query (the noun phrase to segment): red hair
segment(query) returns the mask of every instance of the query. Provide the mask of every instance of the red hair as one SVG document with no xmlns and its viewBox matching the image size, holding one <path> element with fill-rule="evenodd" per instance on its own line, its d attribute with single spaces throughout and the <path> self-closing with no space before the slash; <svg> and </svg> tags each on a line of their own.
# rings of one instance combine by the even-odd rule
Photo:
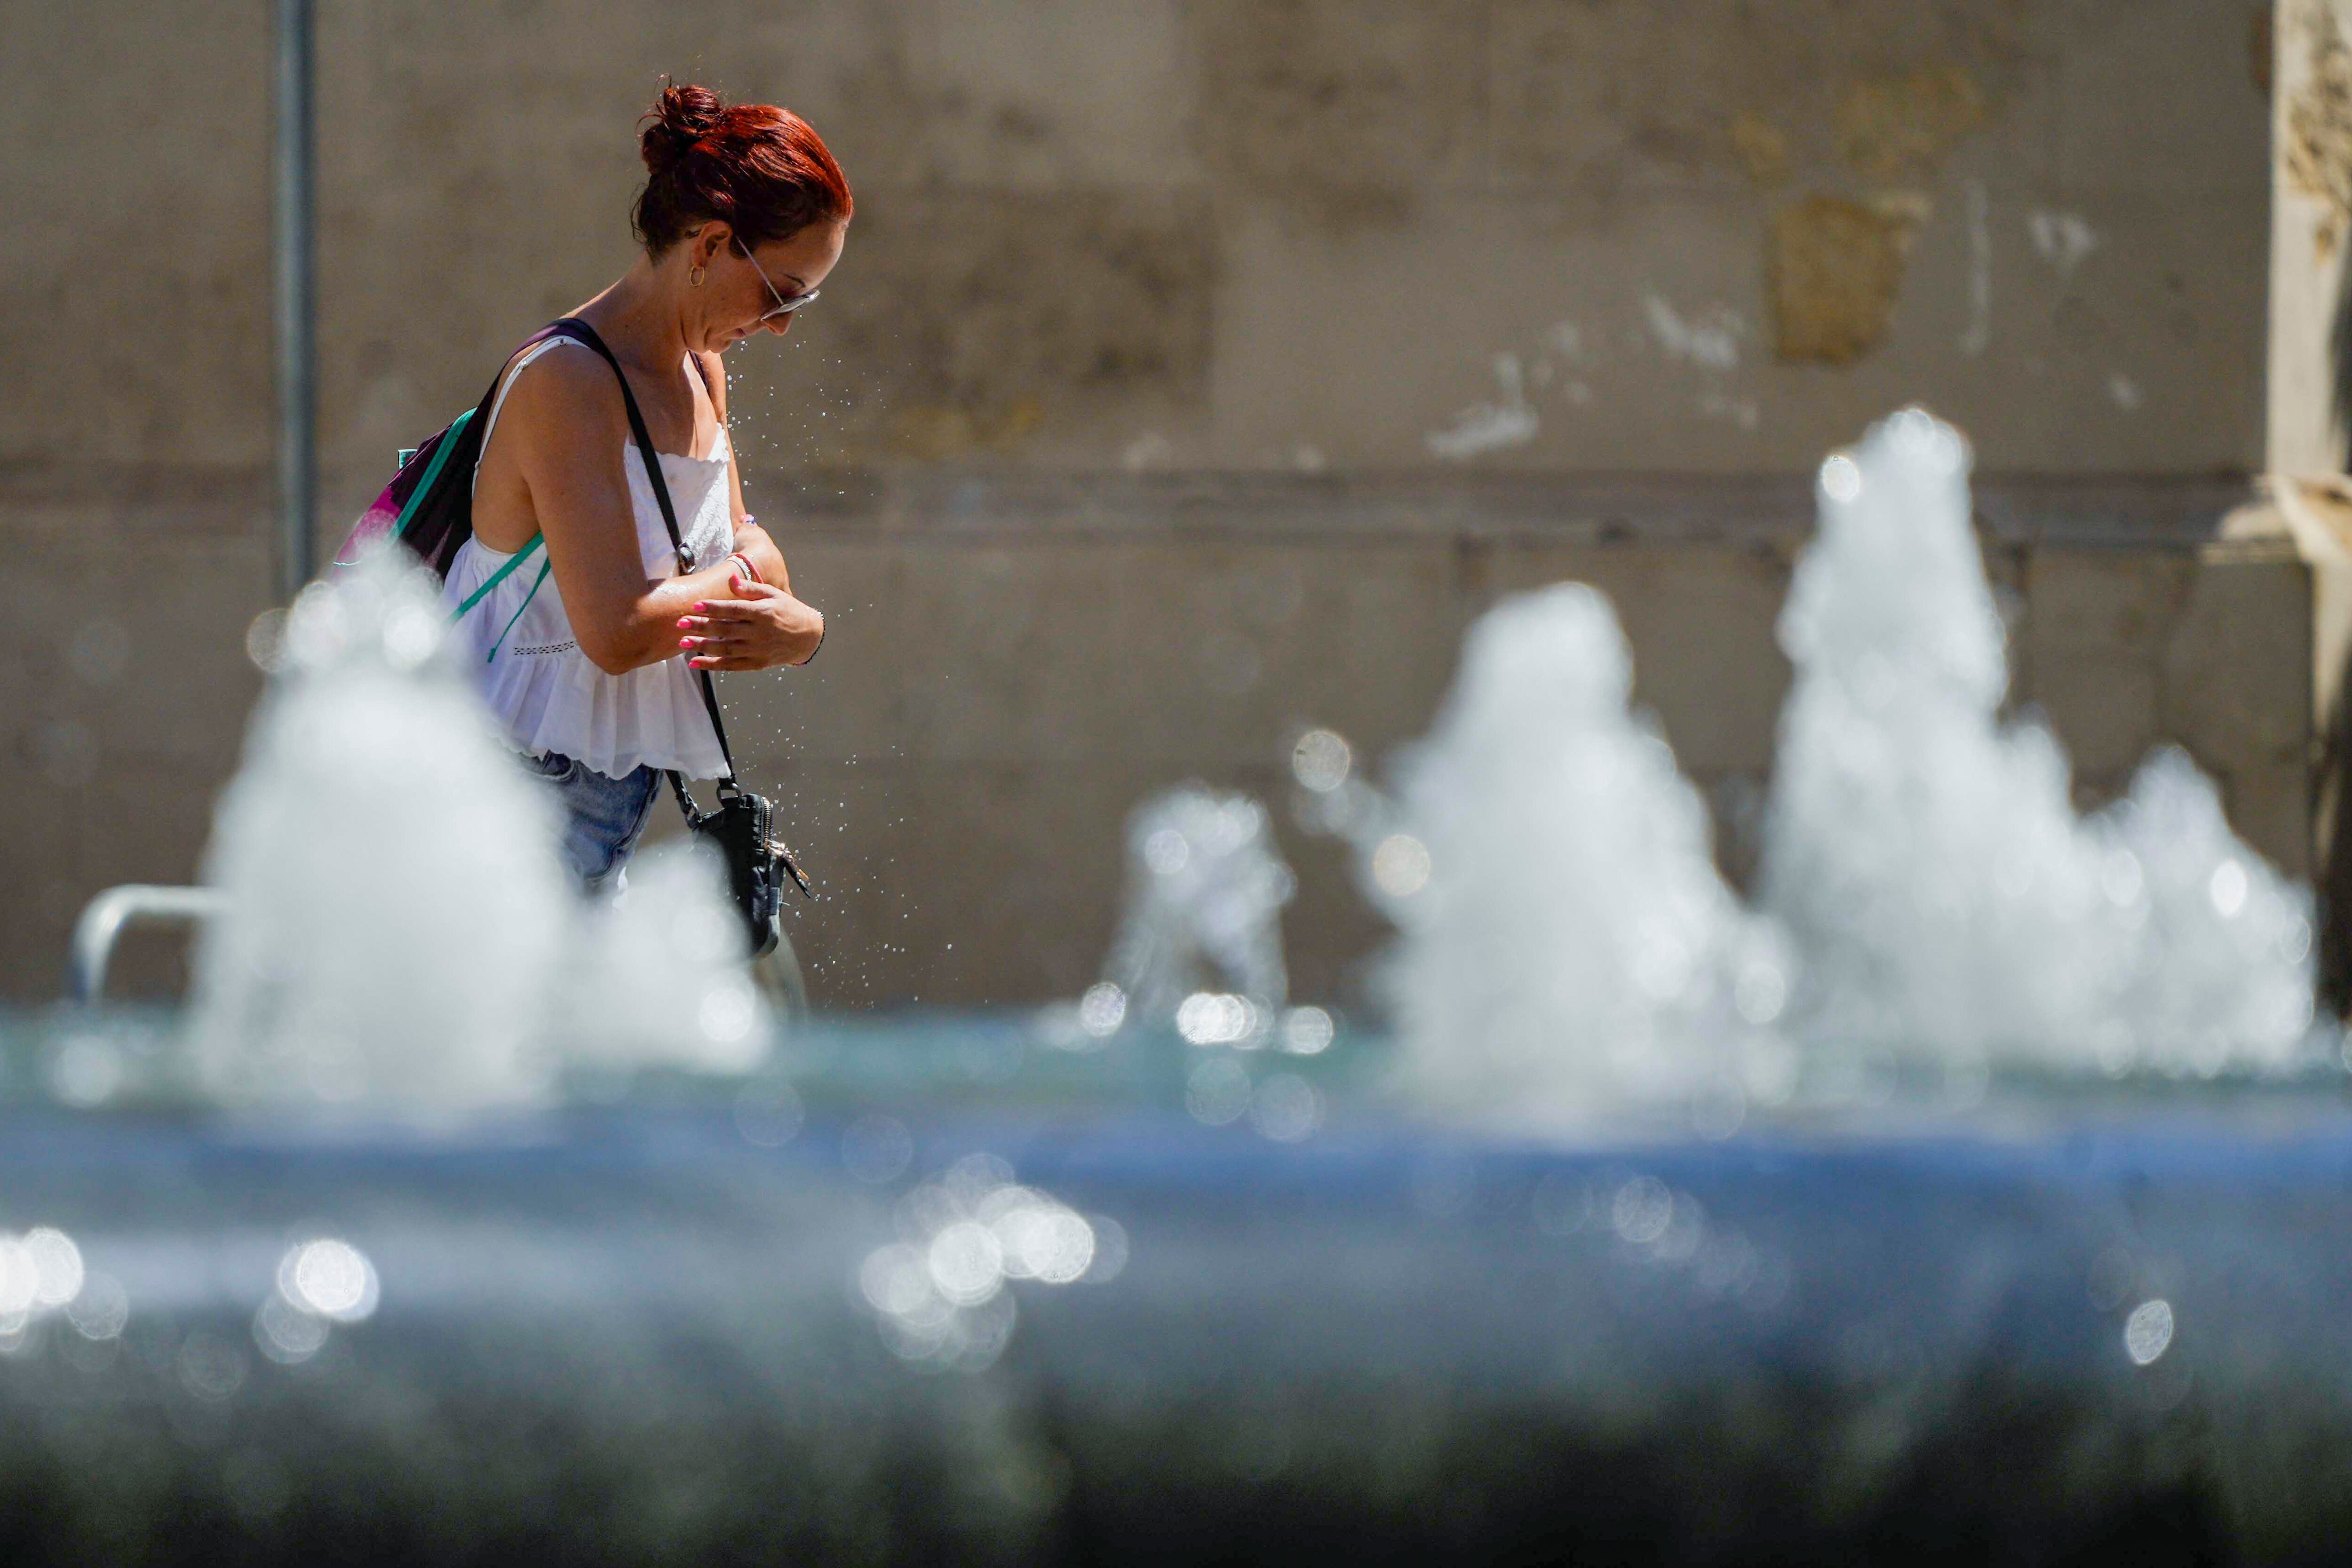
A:
<svg viewBox="0 0 2352 1568">
<path fill-rule="evenodd" d="M 749 247 L 788 237 L 815 223 L 845 220 L 855 209 L 851 191 L 837 163 L 814 129 L 790 110 L 765 104 L 729 104 L 716 92 L 698 85 L 667 84 L 641 121 L 641 153 L 650 175 L 632 211 L 632 229 L 651 255 L 661 256 L 689 229 L 713 218 L 726 221 Z"/>
</svg>

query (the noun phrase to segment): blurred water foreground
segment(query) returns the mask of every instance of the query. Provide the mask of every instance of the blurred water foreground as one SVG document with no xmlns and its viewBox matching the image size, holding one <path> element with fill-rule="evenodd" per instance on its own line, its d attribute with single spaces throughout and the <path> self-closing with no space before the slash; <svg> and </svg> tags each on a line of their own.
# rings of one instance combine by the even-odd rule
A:
<svg viewBox="0 0 2352 1568">
<path fill-rule="evenodd" d="M 0 1247 L 0 1548 L 11 1561 L 319 1561 L 362 1543 L 373 1561 L 1097 1561 L 2313 1562 L 2332 1558 L 2352 1521 L 2352 1112 L 2338 1083 L 2105 1087 L 2001 1079 L 1966 1113 L 1911 1095 L 1793 1115 L 1715 1142 L 1642 1129 L 1574 1145 L 1413 1128 L 1367 1100 L 1381 1045 L 1343 1034 L 1324 1052 L 1254 1060 L 1241 1107 L 1202 1103 L 1177 1039 L 1130 1035 L 1081 1057 L 1005 1020 L 808 1027 L 788 1045 L 789 1079 L 641 1075 L 628 1097 L 477 1122 L 462 1133 L 224 1120 L 156 1103 L 95 1115 L 20 1101 L 0 1117 L 0 1192 L 39 1231 Z M 1310 1137 L 1281 1108 L 1305 1092 L 1319 1112 Z"/>
<path fill-rule="evenodd" d="M 1432 733 L 1375 786 L 1328 731 L 1299 742 L 1296 809 L 1359 846 L 1365 889 L 1396 927 L 1377 1028 L 1289 997 L 1277 918 L 1293 888 L 1258 802 L 1192 788 L 1145 804 L 1130 826 L 1131 904 L 1086 996 L 1022 1016 L 786 1023 L 766 1010 L 706 865 L 650 859 L 621 906 L 583 910 L 555 876 L 543 806 L 483 732 L 415 586 L 384 560 L 297 605 L 208 864 L 231 911 L 205 931 L 187 1018 L 63 1013 L 10 1026 L 2 1087 L 0 1312 L 0 1545 L 11 1561 L 408 1560 L 1984 1562 L 2332 1562 L 2352 1532 L 2352 1106 L 2336 1034 L 2312 1016 L 2309 901 L 2238 843 L 2191 763 L 2160 753 L 2117 808 L 2078 817 L 2053 739 L 2003 717 L 2002 635 L 1968 530 L 1965 444 L 1915 410 L 1822 467 L 1822 533 L 1799 571 L 1782 632 L 1798 666 L 1752 905 L 1715 871 L 1704 805 L 1644 716 L 1606 602 L 1571 585 L 1507 603 L 1477 627 Z"/>
</svg>

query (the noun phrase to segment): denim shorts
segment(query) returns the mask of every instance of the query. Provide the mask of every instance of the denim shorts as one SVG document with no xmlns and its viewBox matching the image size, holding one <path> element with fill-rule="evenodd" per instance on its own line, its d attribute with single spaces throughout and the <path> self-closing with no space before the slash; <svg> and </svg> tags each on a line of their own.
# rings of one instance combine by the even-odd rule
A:
<svg viewBox="0 0 2352 1568">
<path fill-rule="evenodd" d="M 565 755 L 552 752 L 522 758 L 525 766 L 554 787 L 566 815 L 561 842 L 562 857 L 583 892 L 592 895 L 619 891 L 625 884 L 625 868 L 647 825 L 663 773 L 649 765 L 641 765 L 620 780 L 606 776 Z"/>
</svg>

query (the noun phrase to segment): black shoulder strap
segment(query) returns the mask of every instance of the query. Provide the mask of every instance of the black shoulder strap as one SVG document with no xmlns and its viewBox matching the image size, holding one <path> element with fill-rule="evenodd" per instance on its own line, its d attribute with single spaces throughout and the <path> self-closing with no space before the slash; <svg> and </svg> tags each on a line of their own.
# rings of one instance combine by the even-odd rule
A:
<svg viewBox="0 0 2352 1568">
<path fill-rule="evenodd" d="M 552 323 L 549 331 L 573 339 L 602 355 L 618 379 L 628 421 L 682 573 L 695 570 L 697 565 L 683 542 L 656 451 L 625 375 L 613 353 L 590 324 L 577 318 L 565 317 Z M 725 725 L 709 670 L 695 671 L 727 770 L 722 790 L 740 790 Z M 698 816 L 679 773 L 672 770 L 668 775 L 681 808 L 691 823 Z"/>
</svg>

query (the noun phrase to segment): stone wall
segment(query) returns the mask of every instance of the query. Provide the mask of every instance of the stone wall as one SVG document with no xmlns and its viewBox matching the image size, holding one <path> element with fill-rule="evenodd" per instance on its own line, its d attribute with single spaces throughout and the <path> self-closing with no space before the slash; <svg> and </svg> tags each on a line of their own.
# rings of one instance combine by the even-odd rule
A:
<svg viewBox="0 0 2352 1568">
<path fill-rule="evenodd" d="M 1118 821 L 1142 792 L 1194 774 L 1271 791 L 1291 725 L 1332 721 L 1376 752 L 1424 727 L 1468 616 L 1507 587 L 1582 574 L 1613 594 L 1634 637 L 1644 694 L 1733 822 L 1764 771 L 1783 671 L 1769 635 L 1813 462 L 1898 402 L 1923 397 L 1969 428 L 1986 470 L 1991 561 L 2013 591 L 2022 692 L 2050 710 L 2096 793 L 2160 735 L 2190 742 L 2268 853 L 2301 869 L 2309 671 L 2302 568 L 2274 553 L 2204 547 L 2263 444 L 2269 7 L 2247 0 L 1074 0 L 449 6 L 320 5 L 324 534 L 336 533 L 407 445 L 476 397 L 506 345 L 625 266 L 635 116 L 665 70 L 800 108 L 833 142 L 861 202 L 847 258 L 792 340 L 740 350 L 734 397 L 752 500 L 837 627 L 817 670 L 730 683 L 766 777 L 784 779 L 835 900 L 803 928 L 821 994 L 841 1003 L 1034 998 L 1085 978 L 1116 907 Z M 268 594 L 268 7 L 8 6 L 9 229 L 0 241 L 0 574 L 18 610 L 0 640 L 2 994 L 52 995 L 72 910 L 109 881 L 186 878 L 256 689 L 241 635 Z M 1303 986 L 1328 991 L 1376 935 L 1323 847 L 1294 846 L 1307 881 L 1290 928 Z M 162 949 L 131 959 L 132 985 L 169 982 Z"/>
</svg>

